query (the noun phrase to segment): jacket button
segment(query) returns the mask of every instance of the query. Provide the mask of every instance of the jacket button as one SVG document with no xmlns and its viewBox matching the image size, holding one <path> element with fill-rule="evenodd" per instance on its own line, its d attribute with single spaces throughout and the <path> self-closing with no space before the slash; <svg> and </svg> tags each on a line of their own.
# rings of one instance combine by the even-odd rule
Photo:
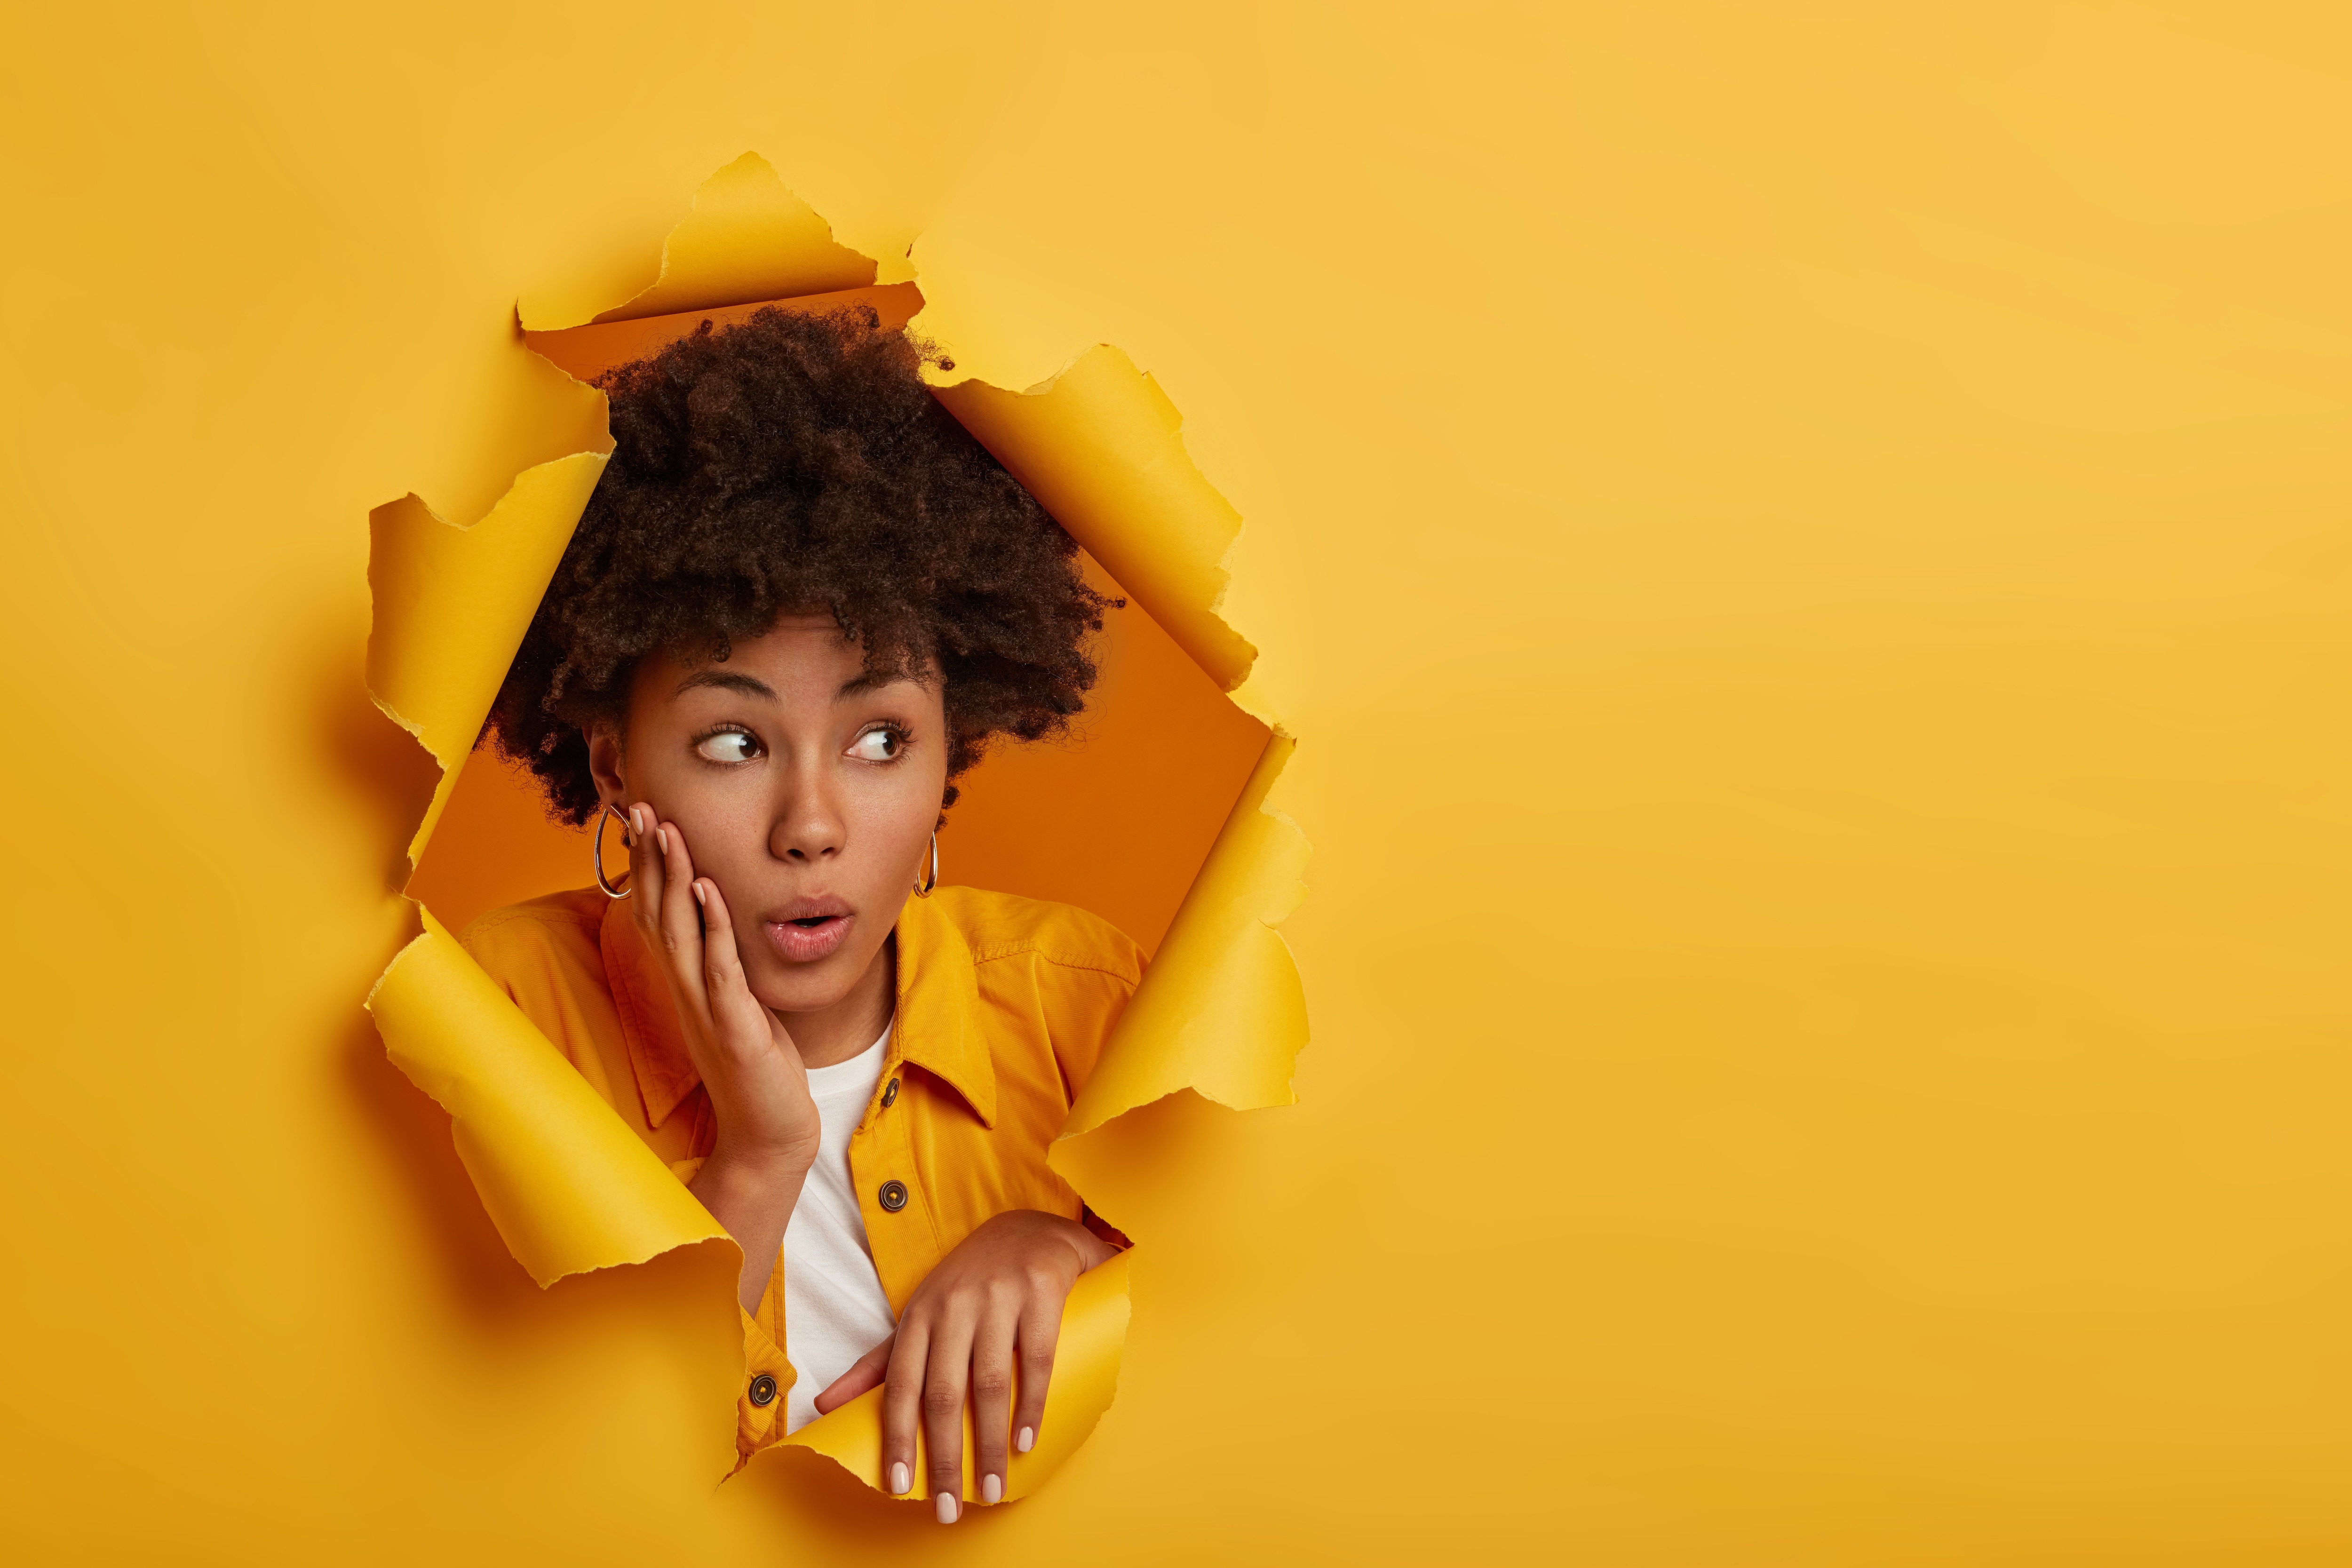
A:
<svg viewBox="0 0 2352 1568">
<path fill-rule="evenodd" d="M 909 1194 L 903 1182 L 894 1179 L 883 1184 L 878 1191 L 877 1196 L 882 1208 L 888 1212 L 895 1213 L 904 1209 Z"/>
<path fill-rule="evenodd" d="M 894 1102 L 898 1091 L 899 1080 L 895 1077 L 888 1080 L 880 1100 L 881 1105 L 885 1108 L 890 1107 Z"/>
<path fill-rule="evenodd" d="M 777 1382 L 772 1375 L 761 1373 L 751 1379 L 748 1392 L 751 1402 L 756 1406 L 764 1408 L 775 1400 L 778 1391 Z"/>
</svg>

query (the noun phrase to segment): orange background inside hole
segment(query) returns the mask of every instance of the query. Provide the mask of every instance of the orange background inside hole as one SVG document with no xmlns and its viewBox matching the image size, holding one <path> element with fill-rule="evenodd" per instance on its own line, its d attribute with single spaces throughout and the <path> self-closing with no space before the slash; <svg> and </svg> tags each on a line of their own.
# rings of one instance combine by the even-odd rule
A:
<svg viewBox="0 0 2352 1568">
<path fill-rule="evenodd" d="M 1234 707 L 1139 605 L 1108 613 L 1096 648 L 1102 678 L 1066 737 L 1031 745 L 1002 743 L 960 781 L 963 793 L 940 834 L 941 879 L 1062 901 L 1101 914 L 1153 952 L 1265 742 L 1267 731 Z M 591 882 L 588 834 L 550 820 L 531 778 L 485 747 L 470 758 L 408 889 L 454 931 L 490 909 Z M 1116 595 L 1118 585 L 1089 558 L 1081 557 L 1091 583 Z M 615 834 L 605 847 L 614 874 L 627 863 Z"/>
</svg>

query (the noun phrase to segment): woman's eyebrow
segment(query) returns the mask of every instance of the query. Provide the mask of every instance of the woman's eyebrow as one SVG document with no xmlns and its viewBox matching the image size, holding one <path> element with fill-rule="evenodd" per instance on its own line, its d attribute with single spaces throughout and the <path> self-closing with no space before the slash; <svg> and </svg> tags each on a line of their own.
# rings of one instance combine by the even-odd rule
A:
<svg viewBox="0 0 2352 1568">
<path fill-rule="evenodd" d="M 769 686 L 752 676 L 738 672 L 720 670 L 702 670 L 690 675 L 679 683 L 673 693 L 674 697 L 698 687 L 713 687 L 773 701 L 777 696 Z"/>
<path fill-rule="evenodd" d="M 845 681 L 836 692 L 835 701 L 841 701 L 905 681 L 909 678 L 898 673 L 867 671 Z"/>
</svg>

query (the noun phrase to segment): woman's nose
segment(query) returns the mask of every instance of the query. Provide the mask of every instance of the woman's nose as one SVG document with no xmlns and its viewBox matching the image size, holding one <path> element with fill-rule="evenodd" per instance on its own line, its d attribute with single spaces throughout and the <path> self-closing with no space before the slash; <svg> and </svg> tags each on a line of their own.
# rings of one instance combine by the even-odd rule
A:
<svg viewBox="0 0 2352 1568">
<path fill-rule="evenodd" d="M 786 798 L 779 804 L 771 836 L 772 851 L 778 858 L 809 865 L 838 856 L 843 847 L 843 815 L 818 779 L 796 779 Z"/>
</svg>

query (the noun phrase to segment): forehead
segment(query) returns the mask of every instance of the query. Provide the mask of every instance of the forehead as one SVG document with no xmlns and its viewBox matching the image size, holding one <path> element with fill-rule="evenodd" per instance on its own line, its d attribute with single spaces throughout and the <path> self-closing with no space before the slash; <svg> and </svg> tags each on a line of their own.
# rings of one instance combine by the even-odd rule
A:
<svg viewBox="0 0 2352 1568">
<path fill-rule="evenodd" d="M 862 669 L 865 661 L 862 647 L 845 635 L 829 614 L 796 614 L 782 616 L 771 629 L 760 637 L 733 644 L 727 663 L 740 667 L 755 666 L 764 668 L 806 668 L 829 672 Z"/>
<path fill-rule="evenodd" d="M 682 684 L 702 687 L 694 678 L 721 673 L 747 677 L 779 693 L 796 690 L 846 695 L 846 687 L 866 683 L 866 648 L 845 634 L 830 614 L 790 614 L 758 637 L 740 639 L 727 649 L 727 658 L 682 663 L 666 656 L 646 659 L 640 669 L 640 693 L 682 696 Z"/>
<path fill-rule="evenodd" d="M 753 677 L 780 691 L 795 686 L 820 686 L 829 690 L 862 673 L 865 662 L 861 646 L 845 636 L 830 616 L 789 616 L 759 637 L 732 641 L 724 658 L 683 662 L 667 656 L 647 660 L 643 672 L 665 696 L 678 689 L 680 682 L 701 673 L 724 672 Z"/>
</svg>

